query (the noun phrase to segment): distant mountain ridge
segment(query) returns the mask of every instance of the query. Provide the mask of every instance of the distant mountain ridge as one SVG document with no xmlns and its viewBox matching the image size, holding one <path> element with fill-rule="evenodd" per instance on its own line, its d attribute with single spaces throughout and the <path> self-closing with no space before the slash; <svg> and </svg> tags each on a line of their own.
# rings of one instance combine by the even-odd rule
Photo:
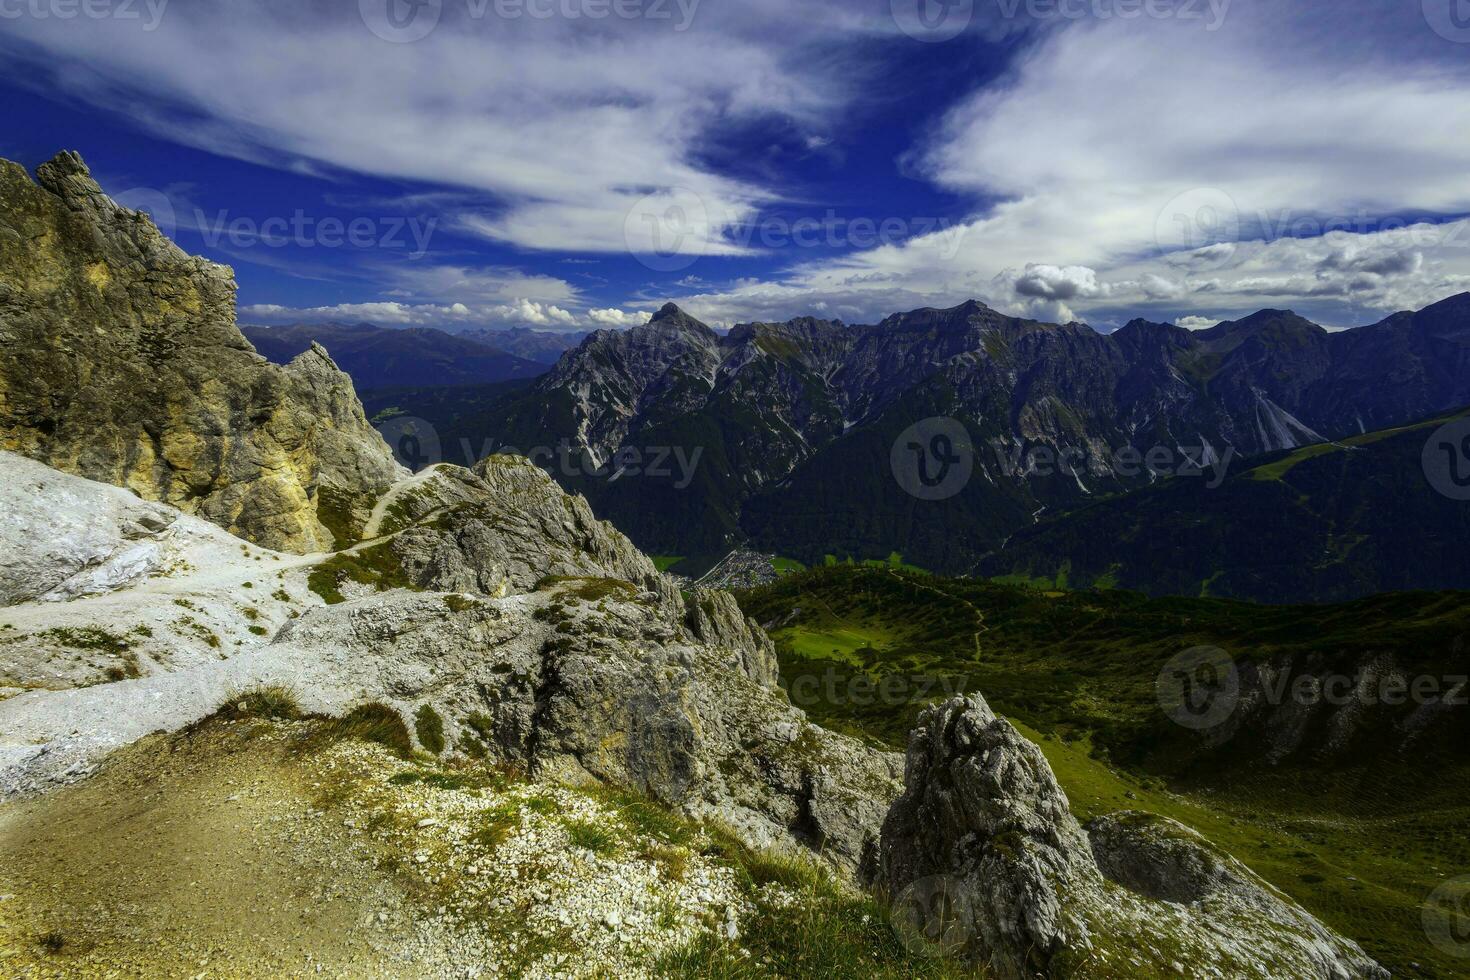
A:
<svg viewBox="0 0 1470 980">
<path fill-rule="evenodd" d="M 365 390 L 384 387 L 475 384 L 533 377 L 545 371 L 545 365 L 474 339 L 427 327 L 387 328 L 367 323 L 350 324 L 329 322 L 296 324 L 288 326 L 243 326 L 242 331 L 259 353 L 276 363 L 286 363 L 316 342 L 329 350 L 337 364 L 353 378 L 356 388 Z"/>
<path fill-rule="evenodd" d="M 1119 452 L 1156 450 L 1208 462 L 1251 457 L 1398 425 L 1470 404 L 1470 293 L 1354 330 L 1333 333 L 1288 311 L 1267 310 L 1199 332 L 1139 319 L 1106 336 L 1081 323 L 1053 324 L 1007 316 L 974 301 L 949 309 L 920 309 L 864 327 L 811 318 L 739 325 L 723 337 L 670 303 L 641 328 L 593 333 L 544 376 L 478 420 L 488 437 L 519 447 L 569 443 L 581 473 L 554 473 L 652 552 L 675 554 L 709 553 L 743 542 L 811 562 L 826 553 L 882 558 L 897 549 L 908 560 L 937 570 L 963 572 L 1045 511 L 1057 512 L 1158 481 L 1154 472 L 1119 470 Z M 949 499 L 920 502 L 902 489 L 890 470 L 893 445 L 910 425 L 935 416 L 959 421 L 974 448 L 974 471 L 967 484 Z M 630 447 L 701 448 L 704 462 L 684 487 L 657 476 L 612 480 L 581 475 Z M 1074 454 L 1076 466 L 1052 470 L 1006 465 L 1040 449 Z"/>
<path fill-rule="evenodd" d="M 506 329 L 477 328 L 456 333 L 456 335 L 480 342 L 527 360 L 546 365 L 554 364 L 565 351 L 574 347 L 586 336 L 586 332 L 569 332 L 541 331 L 523 327 Z"/>
</svg>

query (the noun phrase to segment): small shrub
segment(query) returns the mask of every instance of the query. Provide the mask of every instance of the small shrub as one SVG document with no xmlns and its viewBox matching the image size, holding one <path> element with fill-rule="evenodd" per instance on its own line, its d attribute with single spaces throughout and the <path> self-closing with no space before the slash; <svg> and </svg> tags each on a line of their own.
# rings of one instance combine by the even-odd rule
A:
<svg viewBox="0 0 1470 980">
<path fill-rule="evenodd" d="M 39 938 L 38 942 L 42 949 L 51 954 L 59 953 L 65 945 L 65 937 L 58 931 L 52 931 L 46 933 Z"/>
<path fill-rule="evenodd" d="M 419 708 L 415 715 L 415 731 L 422 746 L 434 755 L 441 755 L 445 748 L 444 728 L 442 718 L 430 705 L 426 704 Z"/>
<path fill-rule="evenodd" d="M 444 597 L 445 605 L 452 611 L 457 613 L 467 611 L 475 608 L 480 605 L 479 601 L 472 598 L 456 594 L 449 594 Z"/>
<path fill-rule="evenodd" d="M 269 631 L 264 627 L 257 625 L 252 625 L 247 628 L 250 633 L 259 636 L 267 636 Z"/>
</svg>

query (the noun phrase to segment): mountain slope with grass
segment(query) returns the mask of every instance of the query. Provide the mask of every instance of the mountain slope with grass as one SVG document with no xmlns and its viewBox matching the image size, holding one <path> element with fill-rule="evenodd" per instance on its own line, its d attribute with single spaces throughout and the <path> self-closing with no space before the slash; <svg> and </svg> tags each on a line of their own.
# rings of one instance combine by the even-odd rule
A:
<svg viewBox="0 0 1470 980">
<path fill-rule="evenodd" d="M 1065 592 L 860 567 L 832 567 L 791 575 L 740 596 L 743 608 L 767 627 L 776 643 L 782 687 L 815 721 L 886 747 L 901 747 L 926 704 L 959 691 L 976 691 L 1045 753 L 1078 819 L 1086 823 L 1119 810 L 1145 810 L 1189 825 L 1344 934 L 1359 941 L 1398 977 L 1455 977 L 1461 961 L 1428 941 L 1421 919 L 1435 890 L 1470 867 L 1470 848 L 1454 829 L 1470 816 L 1465 804 L 1470 768 L 1463 747 L 1470 734 L 1465 675 L 1470 674 L 1470 607 L 1460 592 L 1382 595 L 1337 605 L 1269 606 L 1217 599 L 1158 598 L 1120 591 Z M 1237 698 L 1214 702 L 1232 707 L 1210 728 L 1183 728 L 1164 712 L 1158 684 L 1180 655 L 1202 646 L 1221 650 L 1239 682 Z M 1355 681 L 1345 702 L 1311 694 L 1334 676 Z M 1418 699 L 1409 694 L 1420 678 L 1432 683 Z"/>
<path fill-rule="evenodd" d="M 1085 838 L 1039 749 L 973 697 L 945 706 L 968 721 L 921 728 L 909 755 L 818 724 L 778 686 L 780 664 L 770 636 L 725 592 L 680 586 L 620 532 L 524 457 L 492 454 L 468 468 L 439 463 L 410 476 L 372 442 L 352 387 L 316 346 L 278 376 L 211 305 L 195 304 L 199 263 L 171 250 L 144 217 L 113 207 L 70 156 L 44 170 L 89 219 L 155 251 L 127 295 L 164 297 L 167 343 L 106 345 L 111 385 L 189 365 L 208 405 L 247 406 L 279 377 L 304 374 L 321 404 L 279 413 L 199 417 L 162 399 L 170 459 L 212 460 L 232 446 L 239 466 L 210 471 L 224 489 L 280 478 L 264 447 L 295 450 L 309 473 L 338 480 L 336 497 L 304 494 L 331 541 L 295 555 L 228 536 L 253 530 L 199 505 L 205 524 L 103 464 L 97 482 L 44 463 L 59 445 L 41 440 L 0 455 L 7 519 L 0 587 L 0 958 L 26 975 L 293 974 L 604 976 L 887 976 L 1108 977 L 1126 960 L 1141 977 L 1173 976 L 1180 956 L 1246 976 L 1382 977 L 1358 946 L 1193 838 L 1182 842 L 1150 820 L 1115 818 L 1100 843 Z M 643 340 L 595 342 L 649 381 L 640 391 L 608 393 L 613 408 L 646 397 L 696 400 L 711 366 L 711 334 L 669 313 Z M 27 272 L 26 301 L 55 288 L 82 306 L 107 290 L 115 266 L 74 267 Z M 116 449 L 118 414 L 67 417 L 66 444 Z M 925 900 L 935 875 L 970 899 L 961 919 Z M 55 351 L 7 347 L 6 383 Z M 1201 905 L 1185 914 L 1160 897 L 1190 887 Z M 313 445 L 357 446 L 364 454 L 311 459 Z M 1162 854 L 1183 856 L 1181 868 L 1143 873 Z M 624 423 L 613 410 L 593 428 L 614 434 Z M 896 562 L 872 573 L 910 580 Z M 934 767 L 914 755 L 924 743 L 935 747 Z M 973 900 L 992 882 L 994 902 Z M 967 942 L 941 941 L 952 926 Z"/>
<path fill-rule="evenodd" d="M 1277 454 L 1243 467 L 1214 489 L 1197 480 L 1181 479 L 1095 503 L 1020 531 L 975 568 L 977 574 L 1073 588 L 1116 587 L 1161 595 L 1218 596 L 1279 603 L 1338 601 L 1384 592 L 1423 589 L 1470 589 L 1470 564 L 1463 543 L 1470 538 L 1470 506 L 1445 494 L 1427 478 L 1423 461 L 1427 441 L 1444 426 L 1468 416 L 1465 412 Z"/>
</svg>

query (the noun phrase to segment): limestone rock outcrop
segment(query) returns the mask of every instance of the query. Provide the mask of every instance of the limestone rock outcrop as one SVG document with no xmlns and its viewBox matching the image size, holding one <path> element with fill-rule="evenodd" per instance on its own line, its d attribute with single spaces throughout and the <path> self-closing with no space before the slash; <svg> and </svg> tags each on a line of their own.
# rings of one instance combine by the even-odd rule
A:
<svg viewBox="0 0 1470 980">
<path fill-rule="evenodd" d="M 1388 977 L 1357 945 L 1341 937 L 1243 867 L 1173 820 L 1140 813 L 1113 814 L 1082 829 L 1040 748 L 995 715 L 979 695 L 969 695 L 926 709 L 909 739 L 904 792 L 887 815 L 872 876 L 878 884 L 923 914 L 939 914 L 943 922 L 916 923 L 923 935 L 942 937 L 951 951 L 983 965 L 1005 980 L 1035 977 L 1173 975 L 1344 980 Z"/>
<path fill-rule="evenodd" d="M 350 381 L 318 346 L 283 368 L 271 365 L 254 351 L 235 325 L 235 286 L 231 269 L 186 254 L 161 233 L 148 216 L 117 205 L 105 195 L 78 155 L 66 151 L 37 169 L 38 184 L 17 164 L 0 160 L 0 447 L 40 460 L 57 469 L 131 489 L 146 499 L 167 503 L 267 547 L 298 552 L 323 550 L 352 537 L 379 493 L 406 474 L 365 418 Z"/>
</svg>

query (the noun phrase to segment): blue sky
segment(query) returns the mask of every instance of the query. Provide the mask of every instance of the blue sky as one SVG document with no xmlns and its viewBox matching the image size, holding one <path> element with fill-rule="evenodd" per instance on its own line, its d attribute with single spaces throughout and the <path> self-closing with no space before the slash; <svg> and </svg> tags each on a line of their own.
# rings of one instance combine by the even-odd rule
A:
<svg viewBox="0 0 1470 980">
<path fill-rule="evenodd" d="M 236 268 L 242 321 L 369 320 L 390 325 L 588 327 L 632 325 L 670 298 L 715 325 L 812 314 L 870 323 L 893 311 L 978 298 L 1006 312 L 1112 328 L 1137 315 L 1201 326 L 1267 306 L 1289 306 L 1330 326 L 1354 326 L 1470 288 L 1470 1 L 1332 4 L 1329 14 L 1249 0 L 498 0 L 257 0 L 0 0 L 1 155 L 33 167 L 63 147 L 80 150 L 109 194 L 153 214 L 181 246 Z"/>
</svg>

